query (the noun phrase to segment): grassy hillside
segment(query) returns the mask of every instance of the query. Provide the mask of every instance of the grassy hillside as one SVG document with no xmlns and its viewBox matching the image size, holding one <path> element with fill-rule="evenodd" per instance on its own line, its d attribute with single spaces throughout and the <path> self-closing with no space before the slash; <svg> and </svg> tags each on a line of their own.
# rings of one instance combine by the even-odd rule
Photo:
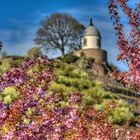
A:
<svg viewBox="0 0 140 140">
<path fill-rule="evenodd" d="M 88 67 L 90 63 L 88 60 L 83 60 L 82 58 L 72 57 L 66 57 L 62 59 L 58 59 L 54 61 L 54 79 L 50 84 L 48 94 L 54 92 L 61 95 L 63 97 L 63 101 L 61 103 L 62 107 L 63 106 L 67 105 L 67 101 L 71 93 L 78 92 L 80 92 L 82 96 L 82 103 L 83 107 L 94 106 L 97 110 L 104 111 L 106 110 L 107 116 L 110 122 L 114 124 L 120 125 L 124 125 L 135 126 L 135 124 L 138 118 L 140 118 L 140 108 L 138 104 L 138 99 L 140 95 L 136 93 L 131 89 L 126 88 L 121 86 L 121 84 L 115 81 L 109 77 L 107 76 L 102 76 L 96 75 L 88 70 L 90 69 L 86 68 Z M 14 100 L 18 99 L 19 93 L 16 93 L 16 90 L 12 87 L 10 88 L 6 88 L 4 92 L 0 95 L 0 99 L 4 100 L 5 105 L 10 105 L 10 103 Z M 2 72 L 6 71 L 11 68 L 11 65 L 17 63 L 17 58 L 16 61 L 8 59 L 7 63 L 3 62 L 0 66 Z M 8 64 L 8 67 L 5 67 L 4 64 Z M 21 61 L 20 59 L 19 64 Z"/>
<path fill-rule="evenodd" d="M 54 64 L 54 72 L 55 76 L 54 81 L 51 82 L 49 89 L 49 93 L 52 92 L 56 92 L 64 97 L 64 101 L 62 102 L 62 106 L 63 105 L 67 104 L 67 99 L 70 94 L 74 92 L 80 92 L 82 95 L 83 102 L 83 106 L 93 106 L 98 110 L 105 110 L 110 104 L 114 106 L 115 107 L 110 107 L 110 108 L 107 113 L 108 118 L 111 123 L 122 125 L 128 125 L 130 126 L 135 125 L 136 120 L 140 117 L 138 114 L 134 113 L 134 110 L 139 109 L 139 107 L 137 103 L 138 98 L 134 96 L 129 96 L 129 94 L 131 90 L 129 89 L 124 88 L 116 86 L 116 87 L 110 85 L 111 88 L 114 89 L 116 88 L 113 93 L 111 90 L 107 89 L 107 85 L 103 82 L 105 78 L 106 79 L 110 80 L 108 81 L 114 80 L 106 76 L 102 77 L 96 75 L 96 79 L 94 80 L 90 77 L 94 76 L 95 77 L 94 73 L 90 73 L 87 69 L 83 68 L 82 68 L 74 63 L 70 64 L 71 63 L 65 63 L 64 61 L 56 60 Z M 126 93 L 124 92 L 122 91 L 126 91 Z"/>
</svg>

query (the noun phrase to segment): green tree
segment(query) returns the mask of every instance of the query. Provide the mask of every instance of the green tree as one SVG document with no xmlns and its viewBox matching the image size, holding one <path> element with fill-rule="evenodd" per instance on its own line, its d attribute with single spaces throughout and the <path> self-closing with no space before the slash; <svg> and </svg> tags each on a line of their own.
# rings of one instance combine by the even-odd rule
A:
<svg viewBox="0 0 140 140">
<path fill-rule="evenodd" d="M 37 47 L 35 47 L 30 49 L 29 48 L 27 55 L 30 59 L 31 58 L 36 57 L 34 58 L 41 56 L 42 55 L 41 48 Z"/>
<path fill-rule="evenodd" d="M 76 47 L 81 48 L 79 47 L 81 42 L 82 41 L 77 41 L 80 40 L 81 36 L 80 34 L 81 34 L 84 28 L 84 26 L 78 22 L 75 18 L 68 14 L 62 13 L 55 13 L 51 15 L 48 18 L 43 20 L 41 24 L 41 25 L 37 31 L 36 36 L 35 43 L 42 46 L 46 48 L 47 52 L 49 50 L 60 50 L 63 56 L 65 54 L 66 50 L 72 50 Z"/>
</svg>

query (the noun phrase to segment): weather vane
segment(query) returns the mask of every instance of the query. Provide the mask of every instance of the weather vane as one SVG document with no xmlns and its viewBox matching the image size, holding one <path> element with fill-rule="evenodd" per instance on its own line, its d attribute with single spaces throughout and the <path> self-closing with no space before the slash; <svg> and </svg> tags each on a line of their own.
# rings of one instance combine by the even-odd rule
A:
<svg viewBox="0 0 140 140">
<path fill-rule="evenodd" d="M 90 25 L 93 25 L 93 22 L 91 17 L 90 20 Z"/>
</svg>

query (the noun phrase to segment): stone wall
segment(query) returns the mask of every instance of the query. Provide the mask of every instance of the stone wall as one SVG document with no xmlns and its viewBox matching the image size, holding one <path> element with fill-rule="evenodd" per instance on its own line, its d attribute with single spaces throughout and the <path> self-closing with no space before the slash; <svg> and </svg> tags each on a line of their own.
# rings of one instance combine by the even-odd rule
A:
<svg viewBox="0 0 140 140">
<path fill-rule="evenodd" d="M 95 49 L 85 49 L 81 50 L 73 53 L 75 54 L 73 55 L 80 56 L 82 52 L 86 55 L 87 58 L 92 58 L 96 61 L 94 62 L 101 63 L 106 63 L 107 61 L 107 52 L 105 50 Z"/>
<path fill-rule="evenodd" d="M 95 74 L 102 75 L 106 75 L 108 73 L 107 68 L 107 64 L 106 66 L 107 62 L 107 52 L 105 50 L 97 49 L 82 49 L 82 50 L 74 52 L 73 54 L 80 57 L 82 52 L 83 53 L 84 53 L 87 58 L 93 58 L 94 60 L 94 62 L 92 66 L 91 71 L 95 73 Z"/>
</svg>

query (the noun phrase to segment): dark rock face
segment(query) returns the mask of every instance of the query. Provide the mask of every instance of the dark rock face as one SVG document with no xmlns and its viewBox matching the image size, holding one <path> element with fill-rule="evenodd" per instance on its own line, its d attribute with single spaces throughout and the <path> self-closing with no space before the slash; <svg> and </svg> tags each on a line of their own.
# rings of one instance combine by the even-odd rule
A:
<svg viewBox="0 0 140 140">
<path fill-rule="evenodd" d="M 94 59 L 94 62 L 91 69 L 94 73 L 101 75 L 106 75 L 108 73 L 107 64 L 107 52 L 105 50 L 97 49 L 82 49 L 82 50 L 72 53 L 77 56 L 81 56 L 81 53 L 84 53 L 87 58 L 91 58 Z"/>
</svg>

